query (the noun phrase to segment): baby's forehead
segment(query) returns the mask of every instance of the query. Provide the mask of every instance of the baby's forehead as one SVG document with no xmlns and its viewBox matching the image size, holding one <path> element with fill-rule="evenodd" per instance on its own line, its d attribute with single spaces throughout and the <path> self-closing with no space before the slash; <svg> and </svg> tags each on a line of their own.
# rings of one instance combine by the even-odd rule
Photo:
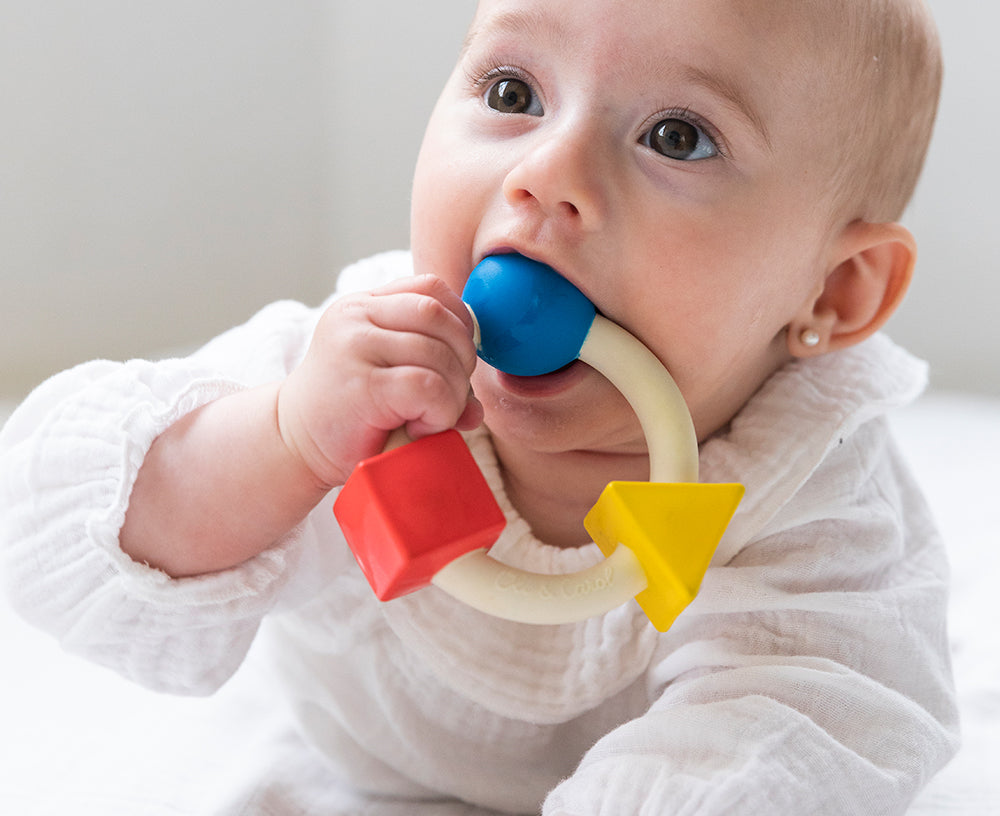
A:
<svg viewBox="0 0 1000 816">
<path fill-rule="evenodd" d="M 703 21 L 702 32 L 722 40 L 734 33 L 773 43 L 783 42 L 790 57 L 802 50 L 818 62 L 836 44 L 846 46 L 859 26 L 848 24 L 848 18 L 857 18 L 862 10 L 872 6 L 872 0 L 686 0 L 684 14 L 678 16 L 675 9 L 661 0 L 479 0 L 465 43 L 499 28 L 528 36 L 541 27 L 555 27 L 580 34 L 589 27 L 607 37 L 617 34 L 625 46 L 643 33 L 655 34 L 658 30 L 669 31 L 678 23 L 689 25 L 692 18 Z M 654 35 L 643 40 L 649 55 L 668 59 L 672 46 L 669 40 L 658 41 Z M 567 46 L 586 47 L 586 43 L 569 40 Z M 848 6 L 853 11 L 849 16 L 840 12 Z"/>
<path fill-rule="evenodd" d="M 622 75 L 655 82 L 660 76 L 669 80 L 686 67 L 718 87 L 751 89 L 761 96 L 800 97 L 801 86 L 809 83 L 813 99 L 843 90 L 842 72 L 834 70 L 837 54 L 846 50 L 842 43 L 846 36 L 842 19 L 828 10 L 842 4 L 842 0 L 688 0 L 681 16 L 660 0 L 480 0 L 463 53 L 482 41 L 487 51 L 495 39 L 536 42 L 549 55 L 567 52 L 574 56 L 574 66 L 605 76 Z"/>
</svg>

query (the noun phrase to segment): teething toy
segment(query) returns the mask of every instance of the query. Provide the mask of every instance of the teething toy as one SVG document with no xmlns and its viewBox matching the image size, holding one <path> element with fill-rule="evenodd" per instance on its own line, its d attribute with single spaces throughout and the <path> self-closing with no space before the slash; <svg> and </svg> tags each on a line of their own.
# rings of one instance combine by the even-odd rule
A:
<svg viewBox="0 0 1000 816">
<path fill-rule="evenodd" d="M 741 484 L 698 484 L 698 444 L 686 404 L 668 372 L 650 351 L 625 330 L 603 317 L 578 289 L 547 266 L 515 254 L 486 257 L 472 272 L 462 296 L 475 320 L 478 356 L 504 372 L 526 376 L 546 374 L 579 359 L 606 376 L 629 401 L 645 433 L 650 461 L 650 482 L 610 482 L 583 523 L 606 558 L 591 568 L 567 575 L 541 575 L 503 565 L 486 553 L 503 528 L 504 517 L 460 435 L 452 430 L 406 444 L 405 434 L 395 433 L 383 453 L 359 464 L 335 501 L 336 516 L 362 569 L 380 600 L 389 600 L 431 583 L 483 612 L 514 621 L 541 624 L 567 623 L 604 613 L 634 597 L 655 627 L 664 632 L 696 595 L 715 550 L 744 492 Z"/>
</svg>

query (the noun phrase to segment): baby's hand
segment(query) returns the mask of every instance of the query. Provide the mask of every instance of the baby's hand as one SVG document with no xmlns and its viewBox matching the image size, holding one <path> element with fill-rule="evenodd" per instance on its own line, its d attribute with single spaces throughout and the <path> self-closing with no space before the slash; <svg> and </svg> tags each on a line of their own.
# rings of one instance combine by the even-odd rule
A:
<svg viewBox="0 0 1000 816">
<path fill-rule="evenodd" d="M 342 484 L 358 462 L 381 451 L 389 432 L 404 425 L 413 439 L 453 427 L 468 430 L 482 421 L 482 408 L 470 391 L 470 377 L 476 362 L 471 318 L 463 302 L 443 281 L 431 275 L 399 280 L 372 292 L 345 296 L 331 305 L 321 318 L 305 358 L 282 385 L 278 398 L 277 425 L 286 445 L 309 467 L 318 482 L 330 488 Z"/>
</svg>

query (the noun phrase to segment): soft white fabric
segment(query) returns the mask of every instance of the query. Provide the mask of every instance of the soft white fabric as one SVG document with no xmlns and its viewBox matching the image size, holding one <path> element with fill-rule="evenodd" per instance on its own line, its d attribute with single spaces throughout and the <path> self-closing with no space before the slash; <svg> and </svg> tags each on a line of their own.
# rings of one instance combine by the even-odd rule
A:
<svg viewBox="0 0 1000 816">
<path fill-rule="evenodd" d="M 742 481 L 749 490 L 693 605 L 664 636 L 650 629 L 635 603 L 579 625 L 537 628 L 493 620 L 466 608 L 432 588 L 383 606 L 374 599 L 336 529 L 328 498 L 287 541 L 234 571 L 176 582 L 123 556 L 116 539 L 136 472 L 153 437 L 178 417 L 209 399 L 282 376 L 302 357 L 318 312 L 293 304 L 276 304 L 185 361 L 89 364 L 42 385 L 0 435 L 0 520 L 9 591 L 21 613 L 57 636 L 63 645 L 152 688 L 185 693 L 211 693 L 235 671 L 258 630 L 253 671 L 274 671 L 271 693 L 287 702 L 323 758 L 279 728 L 275 744 L 304 752 L 302 782 L 290 793 L 287 777 L 255 768 L 228 788 L 240 805 L 204 813 L 395 812 L 392 796 L 410 800 L 403 811 L 449 812 L 440 800 L 452 798 L 499 810 L 534 813 L 549 791 L 545 813 L 899 813 L 955 749 L 955 718 L 944 617 L 947 567 L 927 511 L 888 437 L 883 413 L 914 398 L 923 386 L 923 367 L 881 336 L 847 352 L 789 366 L 770 380 L 723 435 L 702 446 L 701 467 L 706 481 Z M 510 521 L 493 554 L 518 566 L 556 573 L 576 569 L 599 558 L 595 546 L 567 552 L 539 544 L 505 499 L 488 437 L 480 430 L 469 441 Z M 341 288 L 370 286 L 408 270 L 406 254 L 379 256 L 344 273 Z M 286 806 L 259 804 L 279 790 Z M 332 790 L 352 803 L 333 809 Z"/>
</svg>

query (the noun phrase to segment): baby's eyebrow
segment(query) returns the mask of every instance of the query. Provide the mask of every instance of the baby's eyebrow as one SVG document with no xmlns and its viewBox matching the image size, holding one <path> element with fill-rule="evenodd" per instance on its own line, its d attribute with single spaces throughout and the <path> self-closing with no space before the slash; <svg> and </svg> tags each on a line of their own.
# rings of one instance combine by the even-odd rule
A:
<svg viewBox="0 0 1000 816">
<path fill-rule="evenodd" d="M 692 66 L 687 66 L 684 71 L 686 79 L 693 84 L 702 86 L 721 99 L 754 130 L 761 136 L 768 150 L 772 149 L 770 137 L 764 121 L 751 101 L 750 94 L 742 87 L 740 83 L 720 74 Z"/>
<path fill-rule="evenodd" d="M 525 37 L 535 37 L 541 34 L 548 38 L 558 40 L 561 36 L 564 28 L 557 19 L 549 15 L 527 10 L 508 10 L 492 14 L 480 21 L 475 21 L 470 28 L 463 43 L 460 55 L 464 57 L 474 40 L 485 32 Z"/>
</svg>

